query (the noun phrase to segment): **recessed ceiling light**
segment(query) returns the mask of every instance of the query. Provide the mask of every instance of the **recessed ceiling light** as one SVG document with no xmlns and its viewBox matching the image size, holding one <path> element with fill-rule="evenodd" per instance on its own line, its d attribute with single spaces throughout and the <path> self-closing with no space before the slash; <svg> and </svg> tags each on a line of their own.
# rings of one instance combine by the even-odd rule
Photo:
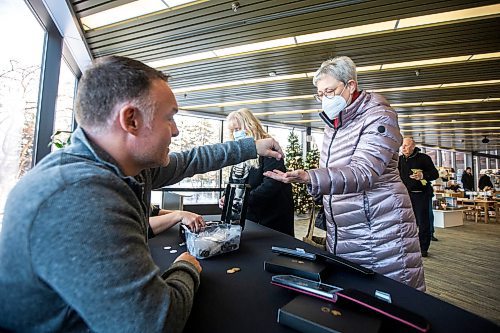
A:
<svg viewBox="0 0 500 333">
<path fill-rule="evenodd" d="M 214 107 L 223 107 L 239 105 L 256 104 L 272 102 L 279 101 L 296 100 L 305 99 L 311 99 L 314 97 L 311 95 L 301 95 L 299 96 L 295 96 L 277 97 L 262 99 L 243 100 L 227 102 L 215 103 L 198 105 L 188 106 L 184 107 L 184 109 L 196 109 Z"/>
<path fill-rule="evenodd" d="M 481 17 L 494 16 L 499 13 L 500 9 L 500 5 L 496 4 L 495 5 L 491 5 L 452 11 L 427 15 L 402 19 L 399 21 L 398 28 L 399 29 L 422 26 L 422 25 L 426 25 L 444 23 L 449 23 L 455 21 L 459 21 L 475 19 Z"/>
<path fill-rule="evenodd" d="M 392 20 L 370 24 L 331 30 L 309 34 L 283 38 L 219 49 L 212 51 L 219 57 L 233 56 L 245 53 L 273 50 L 279 48 L 284 48 L 302 44 L 322 42 L 335 39 L 355 37 L 368 34 L 393 32 L 405 28 L 411 28 L 429 25 L 452 23 L 456 21 L 478 19 L 485 17 L 495 16 L 500 14 L 500 5 L 490 5 L 462 10 L 440 13 L 409 18 L 398 20 Z M 466 57 L 473 59 L 470 55 Z"/>
<path fill-rule="evenodd" d="M 283 75 L 272 77 L 266 77 L 233 81 L 224 82 L 211 84 L 195 86 L 181 88 L 171 89 L 175 94 L 179 93 L 195 91 L 200 91 L 220 88 L 227 87 L 239 86 L 255 84 L 261 83 L 285 81 L 307 78 L 305 74 L 292 74 L 290 75 Z"/>
<path fill-rule="evenodd" d="M 268 76 L 260 78 L 232 81 L 228 81 L 219 83 L 204 85 L 186 87 L 173 89 L 174 93 L 178 93 L 190 91 L 197 91 L 215 89 L 223 87 L 239 86 L 245 84 L 253 84 L 264 83 L 276 80 L 283 81 L 310 78 L 314 77 L 314 72 L 285 75 L 277 75 L 274 77 Z M 369 91 L 379 92 L 400 91 L 423 90 L 442 88 L 449 88 L 463 86 L 490 85 L 500 83 L 500 80 L 485 80 L 483 81 L 449 83 L 430 85 L 405 87 L 401 87 L 378 89 L 370 89 Z M 173 66 L 180 58 L 171 58 L 148 63 L 149 66 L 156 68 L 168 65 L 167 60 L 171 60 Z M 373 65 L 357 67 L 357 72 L 362 73 L 366 72 L 379 71 L 383 65 Z M 405 66 L 415 62 L 407 62 L 405 63 L 395 63 L 386 65 L 389 67 L 381 70 L 389 70 L 406 68 Z M 447 58 L 440 58 L 438 59 L 425 60 L 431 65 L 453 63 Z M 492 58 L 494 54 L 489 54 L 489 57 L 482 57 L 481 60 Z M 467 61 L 468 56 L 460 57 L 463 61 Z M 189 55 L 180 61 L 189 61 Z M 207 58 L 213 58 L 213 54 L 208 53 Z M 500 52 L 497 56 L 500 57 Z M 448 59 L 447 61 L 442 59 Z"/>
<path fill-rule="evenodd" d="M 169 10 L 176 7 L 190 3 L 198 3 L 202 1 L 198 0 L 141 0 L 137 0 L 125 4 L 86 16 L 81 18 L 81 22 L 85 30 L 88 30 L 113 24 L 119 22 L 124 21 L 164 10 Z"/>
</svg>

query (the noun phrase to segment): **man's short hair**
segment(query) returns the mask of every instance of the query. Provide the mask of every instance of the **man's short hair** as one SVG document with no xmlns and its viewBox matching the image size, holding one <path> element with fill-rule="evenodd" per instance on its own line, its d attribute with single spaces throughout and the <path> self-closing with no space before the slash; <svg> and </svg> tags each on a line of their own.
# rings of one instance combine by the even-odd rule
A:
<svg viewBox="0 0 500 333">
<path fill-rule="evenodd" d="M 99 59 L 89 68 L 84 73 L 79 83 L 75 108 L 76 120 L 81 127 L 88 130 L 97 131 L 105 129 L 113 114 L 117 105 L 126 102 L 133 102 L 140 108 L 147 124 L 151 123 L 153 110 L 149 97 L 149 93 L 152 81 L 160 79 L 168 82 L 168 76 L 150 67 L 139 61 L 120 56 L 108 56 Z"/>
</svg>

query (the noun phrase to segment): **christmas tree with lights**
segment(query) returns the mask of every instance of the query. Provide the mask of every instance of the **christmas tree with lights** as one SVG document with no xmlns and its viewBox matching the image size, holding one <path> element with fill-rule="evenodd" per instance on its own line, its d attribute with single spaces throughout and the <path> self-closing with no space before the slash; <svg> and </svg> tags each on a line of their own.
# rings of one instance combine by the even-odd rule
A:
<svg viewBox="0 0 500 333">
<path fill-rule="evenodd" d="M 299 142 L 298 137 L 293 130 L 288 137 L 288 145 L 286 149 L 286 154 L 285 165 L 288 171 L 300 169 L 304 169 L 304 164 L 302 154 L 302 148 Z M 310 205 L 308 202 L 310 197 L 306 189 L 306 184 L 292 184 L 292 189 L 295 211 L 298 214 L 304 214 L 308 212 Z"/>
<path fill-rule="evenodd" d="M 317 148 L 313 147 L 310 151 L 307 152 L 306 156 L 306 160 L 304 164 L 304 169 L 306 170 L 315 169 L 319 168 L 319 164 L 320 154 Z M 312 196 L 308 195 L 306 199 L 306 207 L 308 211 L 311 209 L 314 204 L 314 199 Z M 317 208 L 319 208 L 323 205 L 318 203 Z"/>
</svg>

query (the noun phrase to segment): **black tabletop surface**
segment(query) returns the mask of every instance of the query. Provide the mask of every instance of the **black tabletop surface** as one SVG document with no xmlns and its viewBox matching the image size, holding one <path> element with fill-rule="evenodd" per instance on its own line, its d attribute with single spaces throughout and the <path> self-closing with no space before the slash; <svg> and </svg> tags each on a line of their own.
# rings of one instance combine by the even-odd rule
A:
<svg viewBox="0 0 500 333">
<path fill-rule="evenodd" d="M 298 293 L 270 284 L 272 273 L 264 271 L 264 261 L 276 255 L 271 252 L 271 246 L 294 248 L 302 248 L 309 252 L 318 253 L 322 251 L 297 239 L 248 221 L 242 234 L 240 248 L 236 251 L 200 260 L 203 270 L 201 276 L 201 285 L 195 297 L 192 311 L 184 332 L 206 333 L 225 332 L 251 332 L 255 333 L 274 332 L 295 332 L 290 329 L 277 323 L 277 310 L 295 298 Z M 329 273 L 322 281 L 343 288 L 354 288 L 372 295 L 377 290 L 390 293 L 393 303 L 425 317 L 431 324 L 431 332 L 500 332 L 499 327 L 492 322 L 431 296 L 378 274 L 368 276 L 334 265 Z M 186 250 L 186 245 L 180 246 L 179 229 L 176 227 L 148 241 L 153 259 L 162 271 L 168 268 L 172 262 L 178 255 Z M 242 270 L 234 274 L 227 274 L 227 270 L 236 266 Z M 395 331 L 389 327 L 382 331 Z M 176 253 L 170 252 L 177 249 Z"/>
</svg>

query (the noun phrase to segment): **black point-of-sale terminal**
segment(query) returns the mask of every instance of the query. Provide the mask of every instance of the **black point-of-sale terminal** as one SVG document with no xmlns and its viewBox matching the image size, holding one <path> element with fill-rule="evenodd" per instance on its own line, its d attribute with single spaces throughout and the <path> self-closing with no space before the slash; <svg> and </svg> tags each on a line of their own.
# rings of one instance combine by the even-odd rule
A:
<svg viewBox="0 0 500 333">
<path fill-rule="evenodd" d="M 323 274 L 325 274 L 328 267 L 325 263 L 320 262 L 316 260 L 316 255 L 300 249 L 293 249 L 278 247 L 272 247 L 272 251 L 278 254 L 264 262 L 264 270 L 272 273 L 281 274 L 288 274 L 311 279 L 316 281 L 320 281 Z"/>
</svg>

